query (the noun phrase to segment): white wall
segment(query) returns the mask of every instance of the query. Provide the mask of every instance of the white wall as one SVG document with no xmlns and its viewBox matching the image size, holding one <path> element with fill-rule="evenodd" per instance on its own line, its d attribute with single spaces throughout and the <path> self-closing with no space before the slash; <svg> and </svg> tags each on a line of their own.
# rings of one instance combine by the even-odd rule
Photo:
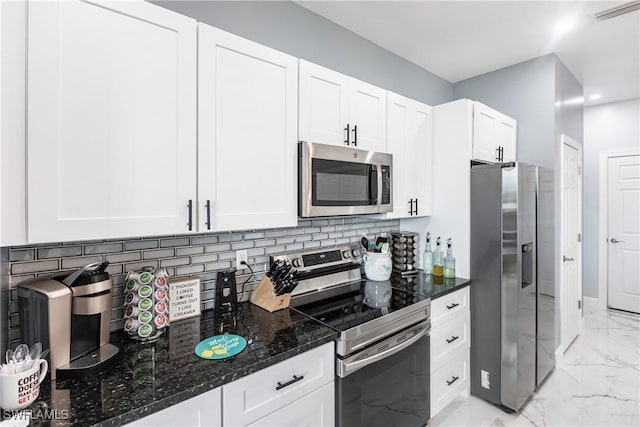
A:
<svg viewBox="0 0 640 427">
<path fill-rule="evenodd" d="M 640 99 L 635 99 L 584 108 L 584 138 L 583 217 L 583 295 L 590 297 L 598 297 L 598 247 L 599 217 L 598 213 L 599 199 L 598 193 L 599 173 L 599 153 L 603 151 L 636 148 L 640 147 Z"/>
</svg>

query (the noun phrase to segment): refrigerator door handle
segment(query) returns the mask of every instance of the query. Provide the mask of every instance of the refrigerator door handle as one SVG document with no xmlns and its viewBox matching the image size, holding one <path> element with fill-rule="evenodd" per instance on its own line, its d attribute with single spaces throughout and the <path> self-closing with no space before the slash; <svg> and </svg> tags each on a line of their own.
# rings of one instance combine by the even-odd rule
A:
<svg viewBox="0 0 640 427">
<path fill-rule="evenodd" d="M 522 283 L 521 287 L 524 288 L 533 284 L 534 282 L 534 275 L 533 277 L 535 267 L 534 262 L 533 243 L 529 242 L 522 245 Z"/>
</svg>

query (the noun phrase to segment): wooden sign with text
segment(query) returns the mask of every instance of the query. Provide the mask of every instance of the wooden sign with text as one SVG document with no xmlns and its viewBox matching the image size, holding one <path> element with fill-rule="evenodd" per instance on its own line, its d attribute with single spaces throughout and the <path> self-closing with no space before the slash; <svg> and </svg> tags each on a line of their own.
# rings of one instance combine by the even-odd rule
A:
<svg viewBox="0 0 640 427">
<path fill-rule="evenodd" d="M 201 312 L 200 293 L 200 278 L 190 278 L 171 281 L 169 283 L 169 318 L 170 322 L 193 317 L 200 316 Z"/>
</svg>

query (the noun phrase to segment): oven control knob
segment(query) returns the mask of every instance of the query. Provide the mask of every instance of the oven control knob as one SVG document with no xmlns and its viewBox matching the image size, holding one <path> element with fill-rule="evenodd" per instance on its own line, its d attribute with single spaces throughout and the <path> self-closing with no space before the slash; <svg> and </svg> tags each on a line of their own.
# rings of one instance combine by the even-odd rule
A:
<svg viewBox="0 0 640 427">
<path fill-rule="evenodd" d="M 300 260 L 299 258 L 295 258 L 290 262 L 292 262 L 292 266 L 296 268 L 300 267 Z"/>
<path fill-rule="evenodd" d="M 362 254 L 361 253 L 360 249 L 356 248 L 351 251 L 352 252 L 352 256 L 354 257 L 358 257 Z"/>
<path fill-rule="evenodd" d="M 349 250 L 344 250 L 342 254 L 344 259 L 352 258 L 351 257 L 351 251 Z"/>
</svg>

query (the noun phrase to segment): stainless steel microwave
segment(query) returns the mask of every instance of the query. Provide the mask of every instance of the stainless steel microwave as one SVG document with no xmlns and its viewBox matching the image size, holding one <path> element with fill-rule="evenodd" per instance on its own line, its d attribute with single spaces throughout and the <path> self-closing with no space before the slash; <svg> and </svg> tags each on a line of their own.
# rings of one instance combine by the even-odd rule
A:
<svg viewBox="0 0 640 427">
<path fill-rule="evenodd" d="M 388 154 L 345 147 L 306 142 L 300 142 L 298 153 L 299 187 L 299 217 L 309 217 L 364 214 L 387 212 L 392 211 L 392 155 Z"/>
</svg>

